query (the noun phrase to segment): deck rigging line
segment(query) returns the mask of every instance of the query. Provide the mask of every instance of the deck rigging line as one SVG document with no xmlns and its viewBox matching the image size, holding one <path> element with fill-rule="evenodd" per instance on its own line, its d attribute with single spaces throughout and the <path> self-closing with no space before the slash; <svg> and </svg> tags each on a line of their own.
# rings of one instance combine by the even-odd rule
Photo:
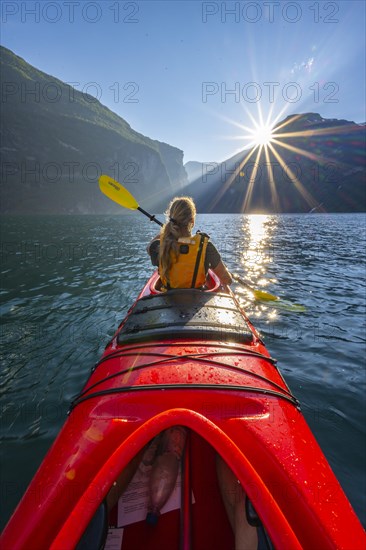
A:
<svg viewBox="0 0 366 550">
<path fill-rule="evenodd" d="M 153 384 L 137 386 L 128 386 L 111 388 L 95 392 L 76 399 L 70 405 L 69 413 L 78 405 L 90 399 L 97 397 L 102 397 L 115 394 L 122 393 L 145 391 L 170 390 L 193 390 L 197 389 L 201 390 L 220 391 L 232 391 L 254 393 L 273 396 L 283 399 L 293 404 L 296 408 L 300 409 L 299 401 L 291 394 L 279 392 L 274 390 L 249 386 L 244 386 L 225 384 L 218 385 L 212 384 L 198 384 L 200 383 L 186 384 L 179 383 L 177 384 Z"/>
<path fill-rule="evenodd" d="M 148 362 L 113 373 L 108 376 L 101 379 L 78 394 L 74 399 L 77 400 L 85 395 L 97 386 L 118 376 L 146 368 L 152 367 L 173 361 L 192 359 L 212 365 L 238 371 L 243 374 L 249 375 L 267 383 L 284 393 L 292 397 L 293 397 L 289 389 L 284 388 L 275 382 L 259 374 L 235 365 L 231 365 L 224 362 L 208 359 L 207 356 L 218 355 L 245 355 L 243 356 L 252 355 L 252 353 L 242 352 L 212 352 L 192 354 L 176 355 L 161 354 L 154 352 L 148 352 L 143 355 L 150 356 L 159 356 L 163 359 Z M 115 358 L 120 357 L 135 356 L 135 353 L 122 353 L 112 357 Z M 255 356 L 261 356 L 261 358 L 272 363 L 273 359 L 257 353 Z"/>
</svg>

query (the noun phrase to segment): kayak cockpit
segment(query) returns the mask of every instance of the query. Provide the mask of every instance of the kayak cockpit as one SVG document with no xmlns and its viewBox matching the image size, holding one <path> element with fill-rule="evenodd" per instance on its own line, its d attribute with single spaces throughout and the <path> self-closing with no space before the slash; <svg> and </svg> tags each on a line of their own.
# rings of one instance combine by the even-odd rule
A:
<svg viewBox="0 0 366 550">
<path fill-rule="evenodd" d="M 219 278 L 212 270 L 209 270 L 207 276 L 205 284 L 203 288 L 198 290 L 205 292 L 215 292 L 219 291 L 222 286 L 221 280 Z M 149 281 L 148 286 L 149 293 L 156 294 L 164 293 L 167 291 L 163 287 L 158 271 L 156 271 L 153 275 Z"/>
<path fill-rule="evenodd" d="M 149 481 L 154 465 L 151 450 L 162 433 L 149 442 L 134 458 L 121 473 L 122 485 L 117 477 L 107 496 L 98 507 L 77 545 L 75 550 L 99 550 L 110 545 L 114 541 L 117 547 L 127 550 L 147 547 L 151 550 L 188 548 L 209 548 L 213 550 L 234 546 L 234 536 L 225 508 L 218 472 L 219 456 L 213 447 L 195 431 L 187 429 L 187 438 L 175 487 L 163 508 L 156 524 L 150 524 L 146 520 L 149 497 Z M 265 529 L 248 498 L 244 496 L 243 508 L 247 522 L 257 530 L 258 550 L 272 550 L 273 546 Z M 110 500 L 110 496 L 120 483 L 120 490 L 119 498 Z"/>
</svg>

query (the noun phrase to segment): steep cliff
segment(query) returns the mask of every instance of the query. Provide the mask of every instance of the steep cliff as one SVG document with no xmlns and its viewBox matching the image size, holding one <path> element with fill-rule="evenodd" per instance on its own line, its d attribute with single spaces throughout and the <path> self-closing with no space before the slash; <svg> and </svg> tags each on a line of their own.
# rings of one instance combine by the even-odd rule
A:
<svg viewBox="0 0 366 550">
<path fill-rule="evenodd" d="M 74 89 L 61 81 L 38 70 L 5 48 L 1 47 L 2 96 L 1 101 L 1 212 L 82 213 L 107 212 L 121 211 L 99 193 L 97 182 L 100 173 L 107 173 L 124 183 L 138 199 L 143 197 L 145 206 L 155 206 L 160 200 L 161 195 L 173 194 L 187 183 L 187 177 L 183 167 L 183 152 L 176 148 L 146 137 L 132 129 L 127 122 L 104 106 L 95 98 Z"/>
</svg>

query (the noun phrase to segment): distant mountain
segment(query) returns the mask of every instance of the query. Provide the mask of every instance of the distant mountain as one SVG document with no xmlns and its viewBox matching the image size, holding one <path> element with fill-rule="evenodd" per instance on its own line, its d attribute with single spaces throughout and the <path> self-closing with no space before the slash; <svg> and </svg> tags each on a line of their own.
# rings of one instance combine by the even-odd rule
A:
<svg viewBox="0 0 366 550">
<path fill-rule="evenodd" d="M 188 179 L 188 183 L 196 180 L 206 173 L 209 172 L 210 168 L 214 168 L 217 164 L 216 162 L 206 162 L 206 163 L 195 161 L 188 161 L 184 166 Z"/>
<path fill-rule="evenodd" d="M 38 70 L 4 47 L 0 47 L 2 84 L 0 137 L 1 155 L 1 213 L 94 213 L 121 212 L 120 208 L 104 197 L 99 191 L 97 183 L 98 173 L 107 173 L 124 183 L 135 196 L 148 207 L 167 202 L 166 198 L 179 192 L 187 183 L 187 176 L 183 166 L 183 151 L 169 145 L 149 138 L 133 130 L 127 122 L 104 106 L 93 97 L 75 90 L 63 82 Z"/>
<path fill-rule="evenodd" d="M 325 119 L 315 112 L 289 116 L 272 131 L 277 136 L 268 149 L 267 156 L 264 149 L 258 158 L 258 150 L 246 149 L 222 163 L 194 163 L 195 174 L 202 172 L 186 189 L 185 193 L 192 196 L 196 201 L 198 212 L 277 212 L 282 213 L 295 212 L 349 212 L 366 211 L 365 126 L 347 120 Z M 187 172 L 192 173 L 191 168 L 186 165 Z"/>
</svg>

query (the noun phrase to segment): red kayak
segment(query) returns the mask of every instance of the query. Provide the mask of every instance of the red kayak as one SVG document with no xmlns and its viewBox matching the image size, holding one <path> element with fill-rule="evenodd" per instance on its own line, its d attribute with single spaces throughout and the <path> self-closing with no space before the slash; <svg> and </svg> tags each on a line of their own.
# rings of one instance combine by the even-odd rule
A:
<svg viewBox="0 0 366 550">
<path fill-rule="evenodd" d="M 222 501 L 215 468 L 215 456 L 221 456 L 247 493 L 247 519 L 258 527 L 259 548 L 296 549 L 365 549 L 365 532 L 302 415 L 298 401 L 292 394 L 263 343 L 230 290 L 221 286 L 216 276 L 211 272 L 206 290 L 177 290 L 160 293 L 158 275 L 154 274 L 143 289 L 94 369 L 84 388 L 72 404 L 68 418 L 4 531 L 1 540 L 2 550 L 108 548 L 166 550 L 220 550 L 234 548 L 234 538 Z M 181 463 L 180 481 L 174 490 L 174 499 L 161 514 L 156 526 L 146 522 L 146 492 L 135 479 L 148 475 L 147 458 L 158 435 L 175 426 L 186 427 L 187 438 Z M 127 480 L 118 503 L 112 507 L 105 505 L 112 491 L 117 489 L 124 474 Z"/>
</svg>

